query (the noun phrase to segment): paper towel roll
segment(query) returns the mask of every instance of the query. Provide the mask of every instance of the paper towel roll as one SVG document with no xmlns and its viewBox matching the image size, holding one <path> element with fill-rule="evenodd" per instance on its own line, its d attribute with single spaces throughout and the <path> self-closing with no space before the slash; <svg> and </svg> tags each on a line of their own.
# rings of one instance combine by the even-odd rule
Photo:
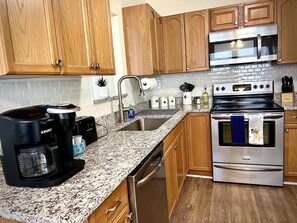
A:
<svg viewBox="0 0 297 223">
<path fill-rule="evenodd" d="M 154 78 L 142 78 L 141 81 L 143 89 L 144 90 L 149 90 L 154 89 L 157 85 L 157 80 Z"/>
</svg>

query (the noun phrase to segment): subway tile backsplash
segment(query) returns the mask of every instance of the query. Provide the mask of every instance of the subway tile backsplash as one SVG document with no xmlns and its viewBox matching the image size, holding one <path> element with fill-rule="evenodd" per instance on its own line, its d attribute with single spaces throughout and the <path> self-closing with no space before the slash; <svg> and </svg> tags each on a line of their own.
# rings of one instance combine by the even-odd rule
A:
<svg viewBox="0 0 297 223">
<path fill-rule="evenodd" d="M 150 94 L 153 95 L 165 96 L 172 95 L 177 97 L 181 96 L 181 92 L 178 87 L 185 82 L 188 82 L 195 85 L 192 95 L 201 95 L 205 86 L 207 87 L 208 93 L 212 94 L 212 85 L 216 83 L 242 82 L 249 81 L 274 80 L 275 86 L 275 92 L 281 92 L 281 78 L 286 75 L 288 76 L 292 76 L 297 84 L 297 65 L 278 65 L 269 63 L 250 64 L 242 65 L 236 65 L 221 67 L 214 67 L 209 71 L 201 72 L 185 73 L 170 75 L 163 75 L 154 77 L 157 79 L 158 85 Z"/>
<path fill-rule="evenodd" d="M 91 86 L 91 76 L 75 77 L 58 77 L 18 78 L 8 79 L 7 75 L 5 78 L 0 78 L 0 113 L 6 110 L 33 105 L 46 103 L 69 102 L 78 105 L 83 109 L 77 115 L 91 115 L 95 117 L 102 116 L 117 111 L 117 101 L 93 105 Z M 269 63 L 261 63 L 259 64 L 253 64 L 219 67 L 212 68 L 210 71 L 164 75 L 153 76 L 157 79 L 158 85 L 154 90 L 146 92 L 146 96 L 140 99 L 146 101 L 150 99 L 152 95 L 165 96 L 172 95 L 176 97 L 181 97 L 181 92 L 178 87 L 185 82 L 193 83 L 195 86 L 192 96 L 201 95 L 205 85 L 211 96 L 212 84 L 219 83 L 253 81 L 266 80 L 275 80 L 275 92 L 281 92 L 281 78 L 286 75 L 292 77 L 297 84 L 297 65 L 277 65 Z M 132 94 L 139 95 L 139 89 L 134 86 Z M 136 98 L 129 95 L 128 98 Z"/>
</svg>

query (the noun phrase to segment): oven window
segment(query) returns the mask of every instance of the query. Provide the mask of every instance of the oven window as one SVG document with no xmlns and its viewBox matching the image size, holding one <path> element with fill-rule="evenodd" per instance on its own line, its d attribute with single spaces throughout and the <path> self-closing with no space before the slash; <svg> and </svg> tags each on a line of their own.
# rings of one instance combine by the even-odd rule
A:
<svg viewBox="0 0 297 223">
<path fill-rule="evenodd" d="M 253 145 L 249 144 L 248 133 L 248 122 L 245 122 L 245 144 L 239 144 L 241 145 L 233 144 L 232 145 L 231 126 L 231 122 L 219 122 L 219 145 L 222 146 L 233 146 L 260 147 L 275 147 L 275 122 L 273 121 L 264 121 L 263 126 L 263 132 L 264 144 L 262 145 Z"/>
</svg>

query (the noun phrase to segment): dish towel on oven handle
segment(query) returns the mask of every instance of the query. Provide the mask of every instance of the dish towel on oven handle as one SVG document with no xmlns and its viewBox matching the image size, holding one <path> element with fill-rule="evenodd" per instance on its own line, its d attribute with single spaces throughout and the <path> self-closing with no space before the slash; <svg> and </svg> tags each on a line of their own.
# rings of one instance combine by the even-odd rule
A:
<svg viewBox="0 0 297 223">
<path fill-rule="evenodd" d="M 264 144 L 263 133 L 263 115 L 250 115 L 248 116 L 249 122 L 249 144 L 258 145 L 262 145 Z"/>
</svg>

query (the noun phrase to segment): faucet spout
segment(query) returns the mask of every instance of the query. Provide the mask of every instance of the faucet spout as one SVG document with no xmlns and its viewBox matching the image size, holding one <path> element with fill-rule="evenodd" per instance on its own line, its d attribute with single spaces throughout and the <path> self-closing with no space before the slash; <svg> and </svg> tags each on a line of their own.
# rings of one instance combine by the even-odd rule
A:
<svg viewBox="0 0 297 223">
<path fill-rule="evenodd" d="M 117 87 L 118 87 L 118 91 L 119 107 L 119 113 L 120 123 L 124 123 L 124 108 L 122 100 L 122 91 L 121 84 L 123 80 L 128 79 L 133 79 L 137 80 L 139 85 L 140 91 L 140 96 L 142 92 L 142 94 L 145 95 L 144 90 L 143 91 L 141 80 L 136 76 L 130 75 L 127 75 L 123 76 L 119 79 Z"/>
</svg>

